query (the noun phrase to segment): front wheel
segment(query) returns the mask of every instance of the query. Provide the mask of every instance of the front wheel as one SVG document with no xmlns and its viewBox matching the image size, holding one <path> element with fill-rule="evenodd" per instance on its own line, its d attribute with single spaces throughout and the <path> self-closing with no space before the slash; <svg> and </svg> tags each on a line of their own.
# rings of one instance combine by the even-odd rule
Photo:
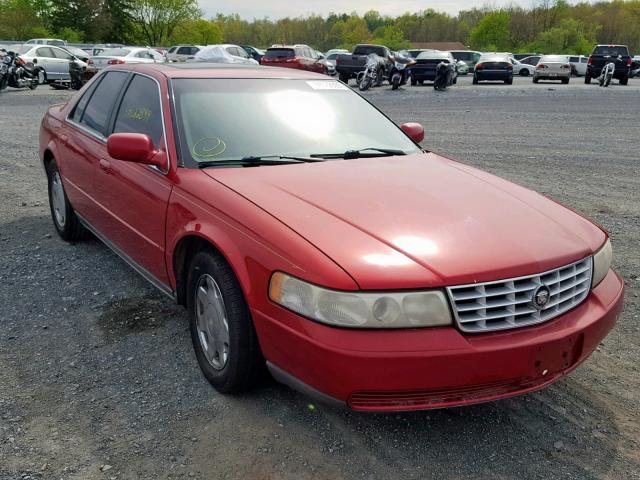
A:
<svg viewBox="0 0 640 480">
<path fill-rule="evenodd" d="M 72 207 L 66 194 L 60 173 L 54 160 L 47 166 L 48 188 L 48 193 L 51 215 L 56 230 L 62 239 L 66 241 L 72 242 L 84 239 L 88 237 L 89 233 L 79 220 Z"/>
<path fill-rule="evenodd" d="M 401 77 L 399 73 L 395 73 L 392 77 L 392 90 L 396 90 L 398 89 L 400 85 Z"/>
<path fill-rule="evenodd" d="M 359 84 L 359 89 L 360 91 L 364 91 L 368 90 L 371 85 L 372 81 L 372 80 L 371 76 L 367 75 L 365 75 L 362 79 Z"/>
<path fill-rule="evenodd" d="M 237 393 L 247 390 L 255 384 L 264 363 L 249 310 L 235 275 L 223 257 L 218 253 L 208 250 L 202 250 L 195 255 L 190 266 L 187 283 L 187 305 L 190 315 L 190 331 L 197 360 L 204 375 L 211 384 L 221 393 Z"/>
<path fill-rule="evenodd" d="M 527 69 L 523 69 L 519 72 L 520 74 L 520 76 L 524 76 L 525 77 L 529 76 L 529 70 Z"/>
</svg>

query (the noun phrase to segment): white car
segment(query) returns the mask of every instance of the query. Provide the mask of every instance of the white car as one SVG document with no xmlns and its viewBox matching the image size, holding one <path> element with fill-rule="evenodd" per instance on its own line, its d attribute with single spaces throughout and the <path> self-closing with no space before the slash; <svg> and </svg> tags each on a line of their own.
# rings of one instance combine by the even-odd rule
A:
<svg viewBox="0 0 640 480">
<path fill-rule="evenodd" d="M 536 67 L 536 70 L 533 77 L 533 83 L 537 83 L 541 80 L 561 80 L 563 84 L 569 84 L 572 71 L 568 56 L 562 55 L 543 55 Z"/>
<path fill-rule="evenodd" d="M 99 54 L 94 56 L 88 61 L 89 67 L 96 70 L 100 70 L 111 65 L 130 63 L 165 63 L 165 58 L 163 55 L 151 48 L 135 47 L 126 47 L 122 48 L 118 48 L 106 49 Z"/>
<path fill-rule="evenodd" d="M 572 67 L 572 73 L 577 76 L 585 76 L 587 71 L 588 57 L 581 55 L 579 56 L 569 56 L 569 62 Z"/>
<path fill-rule="evenodd" d="M 30 39 L 25 42 L 25 44 L 42 45 L 48 45 L 61 46 L 63 47 L 67 45 L 66 41 L 60 39 L 46 38 L 37 38 L 33 39 Z"/>
<path fill-rule="evenodd" d="M 197 52 L 192 60 L 186 60 L 188 61 L 214 63 L 239 64 L 245 64 L 258 65 L 258 62 L 250 57 L 248 53 L 241 47 L 233 44 L 220 44 L 218 45 L 208 45 Z"/>
<path fill-rule="evenodd" d="M 510 60 L 513 66 L 514 75 L 527 76 L 534 75 L 535 71 L 535 66 L 523 63 L 519 61 L 512 57 L 511 56 Z"/>
<path fill-rule="evenodd" d="M 193 60 L 195 55 L 204 47 L 196 45 L 178 45 L 170 48 L 166 55 L 167 61 L 172 62 L 185 62 L 189 60 Z"/>
<path fill-rule="evenodd" d="M 62 48 L 51 45 L 39 44 L 25 44 L 10 47 L 6 49 L 17 53 L 26 61 L 31 62 L 44 69 L 44 77 L 39 79 L 41 83 L 58 80 L 66 80 L 70 79 L 69 68 L 69 62 L 73 60 L 77 62 L 82 67 L 88 67 L 86 63 Z"/>
</svg>

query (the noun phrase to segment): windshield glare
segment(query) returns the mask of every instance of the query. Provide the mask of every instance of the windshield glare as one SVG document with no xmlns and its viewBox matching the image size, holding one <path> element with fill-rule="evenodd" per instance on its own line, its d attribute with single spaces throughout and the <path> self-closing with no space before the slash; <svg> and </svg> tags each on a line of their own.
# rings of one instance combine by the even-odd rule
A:
<svg viewBox="0 0 640 480">
<path fill-rule="evenodd" d="M 408 154 L 421 151 L 412 141 L 389 120 L 352 90 L 335 80 L 239 79 L 174 79 L 172 83 L 176 108 L 176 124 L 179 130 L 179 140 L 182 161 L 190 167 L 199 163 L 241 159 L 253 156 L 280 155 L 308 156 L 314 154 L 328 154 L 375 147 L 402 151 Z"/>
</svg>

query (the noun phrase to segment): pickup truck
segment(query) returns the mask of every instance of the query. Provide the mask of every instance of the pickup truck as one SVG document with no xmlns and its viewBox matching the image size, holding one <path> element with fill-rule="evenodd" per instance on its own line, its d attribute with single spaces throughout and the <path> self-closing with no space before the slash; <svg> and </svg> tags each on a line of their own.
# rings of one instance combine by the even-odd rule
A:
<svg viewBox="0 0 640 480">
<path fill-rule="evenodd" d="M 616 66 L 614 73 L 614 78 L 618 79 L 621 85 L 627 85 L 631 72 L 632 58 L 629 53 L 628 47 L 623 45 L 597 45 L 590 56 L 587 63 L 587 70 L 585 76 L 585 84 L 590 84 L 592 78 L 598 78 L 604 66 L 610 62 L 614 62 Z"/>
<path fill-rule="evenodd" d="M 364 71 L 367 56 L 373 53 L 378 55 L 384 60 L 385 66 L 385 71 L 383 77 L 387 77 L 392 67 L 392 64 L 390 59 L 391 55 L 389 48 L 379 45 L 361 44 L 356 46 L 353 53 L 341 54 L 336 57 L 336 70 L 339 76 L 339 80 L 347 84 L 350 78 L 355 78 L 359 72 Z"/>
</svg>

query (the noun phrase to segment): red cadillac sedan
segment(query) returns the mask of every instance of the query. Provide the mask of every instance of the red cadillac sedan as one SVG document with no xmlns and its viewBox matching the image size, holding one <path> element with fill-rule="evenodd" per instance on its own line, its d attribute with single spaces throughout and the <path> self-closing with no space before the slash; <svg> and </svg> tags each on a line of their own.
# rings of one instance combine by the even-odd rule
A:
<svg viewBox="0 0 640 480">
<path fill-rule="evenodd" d="M 41 121 L 40 154 L 47 175 L 53 224 L 63 239 L 75 242 L 93 233 L 160 290 L 188 308 L 196 358 L 206 378 L 219 392 L 230 393 L 249 389 L 266 365 L 277 380 L 329 403 L 369 411 L 425 409 L 482 402 L 534 391 L 554 382 L 584 361 L 614 326 L 623 305 L 623 281 L 611 268 L 612 250 L 606 231 L 578 214 L 538 194 L 477 169 L 422 149 L 423 129 L 418 123 L 398 126 L 346 85 L 318 74 L 288 69 L 196 64 L 138 64 L 106 68 L 66 104 L 52 106 Z"/>
</svg>

